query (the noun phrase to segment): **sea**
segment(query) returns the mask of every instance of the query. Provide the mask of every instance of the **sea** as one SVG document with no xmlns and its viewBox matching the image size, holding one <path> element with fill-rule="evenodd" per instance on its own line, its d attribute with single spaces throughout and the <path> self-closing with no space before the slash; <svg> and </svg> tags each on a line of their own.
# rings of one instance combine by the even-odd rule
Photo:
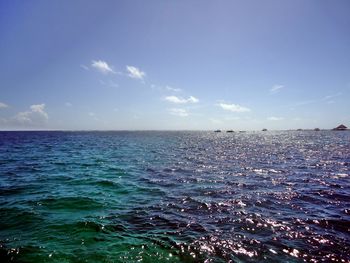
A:
<svg viewBox="0 0 350 263">
<path fill-rule="evenodd" d="M 216 133 L 211 131 L 18 131 L 14 132 L 0 132 L 0 262 L 225 262 L 350 262 L 350 131 L 283 131 Z"/>
</svg>

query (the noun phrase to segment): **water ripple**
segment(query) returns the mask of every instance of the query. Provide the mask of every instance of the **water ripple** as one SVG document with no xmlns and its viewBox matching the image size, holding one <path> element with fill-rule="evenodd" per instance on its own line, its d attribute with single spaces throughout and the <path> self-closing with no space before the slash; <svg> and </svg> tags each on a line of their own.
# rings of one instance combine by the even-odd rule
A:
<svg viewBox="0 0 350 263">
<path fill-rule="evenodd" d="M 254 132 L 222 134 L 210 132 L 0 132 L 0 262 L 241 262 L 350 262 L 350 132 L 317 131 L 299 132 Z"/>
</svg>

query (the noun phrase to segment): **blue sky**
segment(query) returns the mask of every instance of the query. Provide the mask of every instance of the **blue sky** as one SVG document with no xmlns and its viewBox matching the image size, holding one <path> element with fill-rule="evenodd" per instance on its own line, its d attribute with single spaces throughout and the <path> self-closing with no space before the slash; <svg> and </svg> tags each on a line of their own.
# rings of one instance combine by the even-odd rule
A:
<svg viewBox="0 0 350 263">
<path fill-rule="evenodd" d="M 17 1 L 3 0 L 0 4 L 0 129 L 117 129 L 145 130 L 160 129 L 170 130 L 195 129 L 225 129 L 246 130 L 310 128 L 331 128 L 341 123 L 350 126 L 350 1 L 301 0 L 267 1 L 140 1 Z"/>
</svg>

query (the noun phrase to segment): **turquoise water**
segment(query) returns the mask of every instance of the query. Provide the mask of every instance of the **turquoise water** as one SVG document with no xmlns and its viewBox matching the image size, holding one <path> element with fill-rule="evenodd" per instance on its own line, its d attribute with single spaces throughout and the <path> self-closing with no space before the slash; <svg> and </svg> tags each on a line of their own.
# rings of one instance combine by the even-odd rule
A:
<svg viewBox="0 0 350 263">
<path fill-rule="evenodd" d="M 191 132 L 0 132 L 0 262 L 304 262 L 350 262 L 350 132 L 317 131 L 300 132 L 257 132 L 235 133 Z"/>
</svg>

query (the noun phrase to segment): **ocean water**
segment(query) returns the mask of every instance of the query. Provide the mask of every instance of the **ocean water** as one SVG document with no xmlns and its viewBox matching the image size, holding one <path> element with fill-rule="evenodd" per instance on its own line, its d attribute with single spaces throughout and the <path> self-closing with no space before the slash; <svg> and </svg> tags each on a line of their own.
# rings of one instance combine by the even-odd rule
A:
<svg viewBox="0 0 350 263">
<path fill-rule="evenodd" d="M 0 132 L 0 262 L 350 262 L 350 132 L 320 131 L 219 133 L 209 132 Z"/>
</svg>

